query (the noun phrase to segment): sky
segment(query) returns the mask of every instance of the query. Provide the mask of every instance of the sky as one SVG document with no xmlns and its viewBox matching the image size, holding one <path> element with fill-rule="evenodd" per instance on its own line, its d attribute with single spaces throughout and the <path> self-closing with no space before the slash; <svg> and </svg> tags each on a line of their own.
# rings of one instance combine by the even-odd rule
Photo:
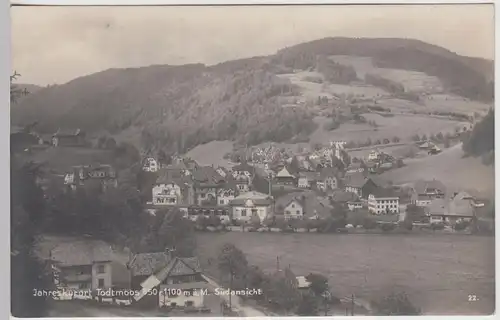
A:
<svg viewBox="0 0 500 320">
<path fill-rule="evenodd" d="M 15 7 L 11 8 L 12 38 L 12 68 L 22 75 L 18 82 L 42 85 L 67 82 L 75 78 L 111 68 L 135 67 L 159 64 L 170 64 L 203 63 L 209 65 L 233 59 L 272 54 L 284 47 L 326 37 L 368 37 L 413 38 L 443 47 L 462 55 L 494 59 L 494 5 L 463 5 L 412 5 L 300 6 L 204 7 Z"/>
</svg>

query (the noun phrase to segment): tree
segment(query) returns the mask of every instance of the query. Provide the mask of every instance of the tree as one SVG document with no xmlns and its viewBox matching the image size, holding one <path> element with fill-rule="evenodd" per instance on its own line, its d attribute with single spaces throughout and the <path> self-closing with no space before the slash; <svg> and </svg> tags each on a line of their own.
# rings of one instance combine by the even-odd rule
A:
<svg viewBox="0 0 500 320">
<path fill-rule="evenodd" d="M 422 140 L 418 134 L 416 134 L 412 136 L 412 140 L 416 142 L 423 140 L 423 138 Z"/>
<path fill-rule="evenodd" d="M 106 149 L 113 150 L 116 148 L 117 144 L 115 139 L 111 137 L 110 137 L 106 140 L 105 147 Z"/>
<path fill-rule="evenodd" d="M 438 134 L 437 132 L 435 139 L 437 139 L 435 140 L 439 142 L 443 141 L 444 137 L 442 133 L 443 132 L 439 132 Z"/>
<path fill-rule="evenodd" d="M 296 313 L 300 316 L 316 316 L 318 312 L 318 302 L 316 297 L 311 293 L 305 293 L 301 295 L 299 304 L 298 305 Z"/>
<path fill-rule="evenodd" d="M 315 273 L 310 273 L 307 277 L 306 275 L 306 280 L 310 283 L 310 287 L 309 287 L 316 297 L 320 297 L 321 296 L 326 292 L 327 292 L 329 288 L 328 279 L 323 275 Z"/>
<path fill-rule="evenodd" d="M 398 143 L 400 140 L 400 138 L 396 136 L 395 135 L 392 139 L 393 144 L 394 143 Z"/>
<path fill-rule="evenodd" d="M 407 315 L 405 316 L 413 315 L 417 315 L 421 314 L 420 309 L 414 306 L 408 298 L 407 294 L 403 293 L 392 293 L 384 297 L 379 301 L 373 303 L 374 310 L 377 315 Z"/>
<path fill-rule="evenodd" d="M 383 140 L 383 144 L 389 144 L 390 142 L 390 140 L 386 138 L 384 139 Z"/>
<path fill-rule="evenodd" d="M 246 257 L 243 252 L 236 247 L 232 244 L 226 243 L 220 248 L 218 256 L 218 268 L 221 274 L 229 275 L 230 278 L 229 283 L 229 289 L 232 290 L 234 278 L 237 276 L 243 275 L 246 271 L 248 267 L 248 263 Z M 228 300 L 231 308 L 231 294 Z"/>
<path fill-rule="evenodd" d="M 277 308 L 283 310 L 287 313 L 293 309 L 298 303 L 300 298 L 300 294 L 297 288 L 297 282 L 296 277 L 293 273 L 289 268 L 285 268 L 282 272 L 278 272 L 278 273 L 271 277 L 270 286 L 267 293 L 268 297 Z"/>
<path fill-rule="evenodd" d="M 424 133 L 421 138 L 422 141 L 427 141 L 428 139 L 426 135 Z"/>
</svg>

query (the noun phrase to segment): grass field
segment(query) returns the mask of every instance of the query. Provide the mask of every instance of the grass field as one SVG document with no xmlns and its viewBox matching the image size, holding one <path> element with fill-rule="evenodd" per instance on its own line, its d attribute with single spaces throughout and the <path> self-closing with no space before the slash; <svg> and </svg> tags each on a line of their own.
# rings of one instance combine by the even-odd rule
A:
<svg viewBox="0 0 500 320">
<path fill-rule="evenodd" d="M 310 272 L 318 272 L 328 276 L 330 285 L 334 293 L 339 296 L 348 296 L 352 294 L 361 299 L 367 300 L 394 290 L 407 292 L 414 303 L 423 309 L 424 314 L 491 314 L 494 309 L 494 237 L 484 237 L 448 235 L 352 235 L 286 234 L 263 234 L 232 232 L 223 234 L 198 233 L 199 252 L 204 264 L 210 256 L 213 260 L 217 255 L 217 250 L 223 243 L 232 243 L 245 252 L 250 263 L 257 265 L 269 272 L 276 270 L 276 257 L 280 256 L 280 267 L 290 266 L 296 275 L 306 275 Z M 467 302 L 470 294 L 478 296 L 479 301 Z"/>
<path fill-rule="evenodd" d="M 408 141 L 416 134 L 420 135 L 425 134 L 428 136 L 440 132 L 444 134 L 447 132 L 454 133 L 455 127 L 460 127 L 461 122 L 456 121 L 415 115 L 395 115 L 392 117 L 386 117 L 376 114 L 362 114 L 365 118 L 376 122 L 378 126 L 376 129 L 366 124 L 353 124 L 349 123 L 343 124 L 337 129 L 332 131 L 327 131 L 323 129 L 323 125 L 328 119 L 319 116 L 315 120 L 319 126 L 317 130 L 310 135 L 310 143 L 327 143 L 333 140 L 358 141 L 365 141 L 369 138 L 373 141 L 386 138 L 390 139 L 395 136 L 399 137 L 403 141 Z"/>
<path fill-rule="evenodd" d="M 220 166 L 226 167 L 230 166 L 229 162 L 222 157 L 227 153 L 233 151 L 233 142 L 229 141 L 213 141 L 199 146 L 197 146 L 188 152 L 186 155 L 196 161 L 201 165 L 214 165 L 215 167 Z"/>
<path fill-rule="evenodd" d="M 396 184 L 402 184 L 420 179 L 437 179 L 441 181 L 448 187 L 454 189 L 475 189 L 491 197 L 494 193 L 494 167 L 482 165 L 480 158 L 462 158 L 463 153 L 461 149 L 461 144 L 457 144 L 451 148 L 444 150 L 441 154 L 423 158 L 409 159 L 405 160 L 406 166 L 401 168 L 385 172 L 380 177 L 392 181 Z"/>
</svg>

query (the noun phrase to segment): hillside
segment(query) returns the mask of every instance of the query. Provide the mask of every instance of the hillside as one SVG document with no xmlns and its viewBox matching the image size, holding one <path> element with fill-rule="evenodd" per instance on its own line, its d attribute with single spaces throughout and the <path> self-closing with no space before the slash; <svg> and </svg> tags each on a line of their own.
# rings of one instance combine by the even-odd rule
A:
<svg viewBox="0 0 500 320">
<path fill-rule="evenodd" d="M 306 95 L 305 88 L 317 91 L 315 86 L 340 91 L 356 88 L 361 91 L 381 92 L 388 104 L 398 98 L 405 99 L 405 70 L 417 73 L 417 77 L 427 77 L 441 83 L 445 92 L 484 102 L 492 101 L 491 61 L 462 57 L 445 49 L 418 41 L 402 39 L 364 39 L 328 38 L 298 45 L 278 51 L 275 55 L 230 61 L 212 66 L 197 64 L 177 66 L 162 65 L 123 69 L 111 69 L 73 80 L 65 84 L 53 86 L 36 91 L 25 97 L 12 109 L 11 118 L 14 125 L 23 125 L 37 121 L 41 132 L 52 132 L 60 128 L 80 128 L 92 135 L 111 134 L 119 139 L 124 137 L 145 149 L 163 149 L 172 152 L 185 152 L 199 145 L 215 140 L 230 140 L 240 145 L 255 145 L 266 141 L 285 142 L 308 141 L 310 135 L 318 128 L 313 120 L 318 111 L 307 106 L 300 106 L 296 102 Z M 363 76 L 353 66 L 332 60 L 330 56 L 368 57 L 378 70 L 390 70 L 398 78 L 366 84 Z M 293 76 L 307 70 L 320 76 L 296 80 Z M 387 92 L 387 83 L 399 89 Z M 418 108 L 420 104 L 414 103 L 411 108 Z M 411 99 L 421 99 L 410 94 Z M 285 108 L 289 104 L 293 107 Z"/>
</svg>

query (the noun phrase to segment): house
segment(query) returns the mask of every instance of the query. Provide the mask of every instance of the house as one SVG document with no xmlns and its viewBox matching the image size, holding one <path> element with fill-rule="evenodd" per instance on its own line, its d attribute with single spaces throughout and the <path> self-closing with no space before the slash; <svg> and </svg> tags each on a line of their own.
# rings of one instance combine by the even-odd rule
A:
<svg viewBox="0 0 500 320">
<path fill-rule="evenodd" d="M 90 240 L 81 241 L 62 242 L 50 251 L 50 258 L 52 266 L 55 287 L 77 290 L 91 290 L 112 288 L 112 262 L 113 252 L 111 246 L 102 241 Z"/>
<path fill-rule="evenodd" d="M 229 202 L 229 204 L 232 209 L 232 213 L 233 219 L 243 221 L 249 221 L 253 215 L 257 215 L 261 221 L 261 223 L 265 219 L 273 214 L 273 198 L 266 194 L 261 193 L 252 191 L 245 193 L 241 194 L 234 199 Z"/>
<path fill-rule="evenodd" d="M 117 175 L 115 169 L 111 165 L 101 164 L 95 164 L 93 165 L 86 165 L 76 166 L 72 167 L 71 171 L 65 174 L 64 179 L 64 184 L 74 190 L 79 186 L 83 186 L 86 184 L 93 183 L 90 181 L 98 182 L 102 191 L 105 191 L 107 188 L 112 187 L 116 188 L 118 185 Z"/>
<path fill-rule="evenodd" d="M 377 161 L 380 155 L 380 152 L 377 150 L 371 150 L 367 157 L 368 161 Z"/>
<path fill-rule="evenodd" d="M 194 170 L 191 176 L 194 184 L 194 190 L 195 204 L 199 206 L 206 205 L 212 206 L 216 206 L 218 202 L 217 196 L 220 189 L 224 188 L 226 181 L 213 167 L 209 166 L 202 166 L 204 167 L 199 167 Z"/>
<path fill-rule="evenodd" d="M 351 211 L 355 211 L 363 208 L 363 202 L 359 201 L 348 201 L 347 204 L 348 209 Z"/>
<path fill-rule="evenodd" d="M 314 192 L 307 191 L 309 192 L 298 192 L 285 195 L 277 199 L 275 207 L 276 209 L 276 214 L 282 214 L 286 220 L 295 219 L 324 219 L 330 217 L 333 207 L 326 201 L 321 201 L 325 199 L 317 196 Z"/>
<path fill-rule="evenodd" d="M 455 194 L 454 195 L 453 200 L 466 200 L 470 202 L 473 207 L 477 208 L 484 207 L 485 203 L 476 192 L 468 191 L 470 192 L 464 191 L 462 191 Z"/>
<path fill-rule="evenodd" d="M 227 183 L 217 191 L 217 205 L 220 206 L 228 206 L 231 200 L 235 199 L 238 193 L 237 189 L 235 185 L 231 183 Z"/>
<path fill-rule="evenodd" d="M 178 172 L 166 169 L 161 169 L 157 179 L 152 189 L 152 204 L 158 206 L 167 206 L 190 205 L 194 204 L 194 193 L 193 184 L 190 177 L 182 176 L 182 174 L 178 175 Z"/>
<path fill-rule="evenodd" d="M 378 215 L 391 213 L 389 214 L 399 214 L 399 197 L 395 195 L 390 189 L 377 189 L 377 190 L 369 194 L 368 199 L 368 210 L 372 213 Z"/>
<path fill-rule="evenodd" d="M 319 178 L 319 174 L 315 172 L 300 172 L 299 174 L 298 183 L 298 187 L 300 188 L 309 189 L 312 187 L 316 185 L 316 182 Z"/>
<path fill-rule="evenodd" d="M 357 162 L 351 162 L 351 164 L 347 167 L 346 172 L 346 174 L 362 173 L 366 173 L 366 167 L 364 163 L 359 161 Z"/>
<path fill-rule="evenodd" d="M 152 253 L 141 253 L 134 255 L 128 264 L 131 277 L 132 290 L 138 291 L 134 298 L 135 303 L 145 306 L 172 307 L 203 307 L 208 286 L 206 281 L 202 274 L 199 260 L 195 257 L 184 258 L 172 256 L 171 252 L 156 252 Z"/>
<path fill-rule="evenodd" d="M 419 145 L 419 148 L 423 150 L 431 150 L 437 148 L 435 144 L 429 141 L 427 141 Z"/>
<path fill-rule="evenodd" d="M 157 172 L 159 169 L 159 165 L 158 161 L 154 158 L 153 157 L 149 157 L 145 159 L 144 159 L 143 163 L 142 170 L 148 172 Z"/>
<path fill-rule="evenodd" d="M 346 175 L 344 179 L 345 191 L 354 193 L 361 198 L 365 198 L 374 190 L 378 188 L 378 187 L 371 178 L 366 177 L 360 172 L 352 174 Z"/>
<path fill-rule="evenodd" d="M 86 145 L 85 133 L 78 129 L 73 132 L 64 132 L 59 129 L 56 133 L 53 134 L 52 139 L 52 145 L 56 147 L 60 146 L 73 147 L 80 147 Z"/>
<path fill-rule="evenodd" d="M 411 203 L 412 203 L 420 207 L 425 207 L 429 205 L 435 199 L 441 199 L 445 197 L 446 192 L 446 188 L 443 183 L 435 179 L 431 180 L 420 180 L 416 182 L 410 192 L 411 194 Z"/>
<path fill-rule="evenodd" d="M 325 192 L 329 190 L 334 190 L 338 188 L 339 187 L 338 170 L 334 168 L 322 168 L 319 173 L 319 177 L 316 182 L 316 185 L 317 189 Z"/>
<path fill-rule="evenodd" d="M 295 175 L 291 174 L 289 170 L 285 165 L 281 170 L 277 172 L 276 176 L 274 178 L 275 183 L 279 185 L 282 185 L 295 186 L 296 184 L 297 179 L 296 179 Z"/>
<path fill-rule="evenodd" d="M 255 176 L 255 167 L 251 166 L 246 162 L 240 163 L 242 164 L 237 165 L 232 168 L 232 176 L 236 182 L 236 186 L 239 192 L 246 192 L 250 191 L 250 187 Z"/>
<path fill-rule="evenodd" d="M 450 200 L 444 199 L 434 199 L 428 207 L 428 214 L 430 217 L 430 223 L 455 223 L 459 221 L 472 221 L 475 216 L 475 210 L 473 206 L 469 200 L 463 199 L 454 199 Z"/>
<path fill-rule="evenodd" d="M 298 276 L 296 277 L 298 289 L 301 290 L 307 290 L 310 288 L 311 284 L 311 282 L 309 282 L 305 276 Z"/>
</svg>

